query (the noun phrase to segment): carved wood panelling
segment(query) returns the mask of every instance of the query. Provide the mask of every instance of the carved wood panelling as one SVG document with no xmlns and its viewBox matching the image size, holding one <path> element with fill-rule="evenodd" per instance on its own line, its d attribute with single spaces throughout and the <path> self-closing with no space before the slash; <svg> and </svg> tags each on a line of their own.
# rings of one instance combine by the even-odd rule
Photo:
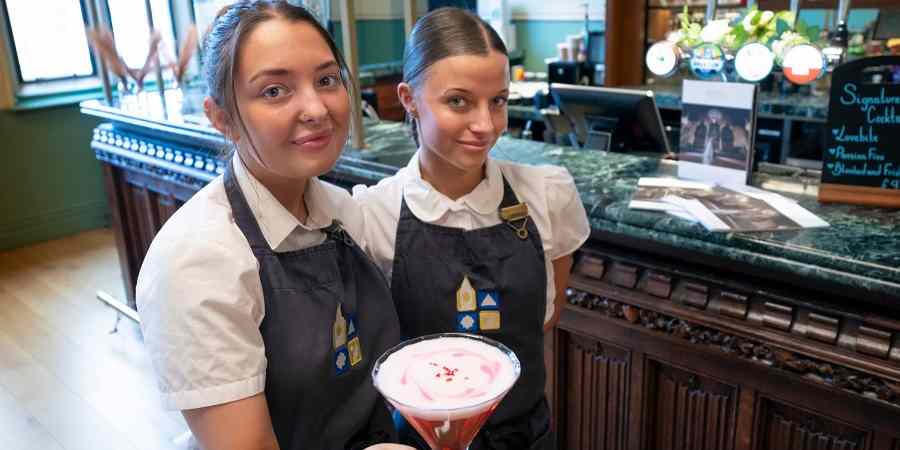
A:
<svg viewBox="0 0 900 450">
<path fill-rule="evenodd" d="M 117 153 L 113 153 L 109 147 L 101 147 L 95 147 L 95 155 L 98 160 L 124 170 L 130 176 L 146 176 L 159 182 L 175 184 L 194 192 L 199 190 L 216 176 L 212 173 L 190 170 L 186 173 L 169 169 L 138 160 L 136 156 L 120 149 Z"/>
<path fill-rule="evenodd" d="M 858 352 L 882 358 L 887 358 L 891 345 L 891 333 L 887 331 L 871 326 L 863 325 L 859 327 L 856 342 L 856 349 Z"/>
<path fill-rule="evenodd" d="M 590 450 L 616 450 L 625 448 L 625 435 L 628 413 L 628 352 L 620 348 L 603 343 L 575 334 L 567 334 L 566 363 L 565 436 L 566 448 Z"/>
<path fill-rule="evenodd" d="M 664 299 L 668 299 L 672 292 L 672 279 L 670 276 L 657 272 L 647 271 L 638 283 L 638 289 L 648 294 Z"/>
<path fill-rule="evenodd" d="M 638 267 L 633 265 L 619 262 L 615 262 L 606 277 L 614 285 L 626 288 L 634 288 L 637 282 L 638 276 Z"/>
<path fill-rule="evenodd" d="M 835 344 L 837 340 L 840 328 L 840 319 L 832 316 L 814 313 L 809 313 L 808 318 L 806 332 L 806 336 L 812 339 L 828 344 Z"/>
<path fill-rule="evenodd" d="M 817 450 L 822 449 L 833 450 L 855 450 L 863 448 L 855 443 L 819 432 L 814 432 L 797 423 L 789 421 L 779 416 L 775 416 L 766 431 L 767 443 L 765 449 Z"/>
<path fill-rule="evenodd" d="M 152 193 L 142 186 L 138 185 L 130 185 L 130 193 L 133 197 L 134 203 L 137 209 L 138 221 L 138 226 L 140 230 L 142 246 L 142 260 L 148 250 L 157 231 L 157 224 L 159 221 L 156 207 L 152 198 Z"/>
<path fill-rule="evenodd" d="M 647 420 L 651 422 L 648 430 L 651 434 L 649 438 L 650 448 L 661 450 L 725 450 L 732 449 L 734 440 L 737 389 L 733 387 L 703 376 L 682 370 L 654 361 L 651 367 L 652 392 L 649 397 L 654 404 L 651 415 Z"/>
<path fill-rule="evenodd" d="M 141 214 L 142 209 L 134 192 L 134 187 L 124 181 L 120 181 L 120 185 L 116 187 L 120 191 L 122 199 L 124 216 L 123 225 L 124 227 L 123 234 L 128 237 L 129 254 L 137 255 L 137 267 L 134 269 L 139 269 L 147 250 L 146 237 L 146 233 L 143 229 L 144 220 Z M 135 271 L 135 281 L 137 274 Z"/>
<path fill-rule="evenodd" d="M 120 252 L 120 259 L 129 303 L 134 307 L 133 290 L 140 267 L 153 239 L 165 223 L 184 203 L 190 195 L 189 189 L 168 181 L 153 179 L 144 174 L 126 171 L 118 167 L 106 165 L 104 169 L 107 193 L 114 218 L 113 226 Z"/>
<path fill-rule="evenodd" d="M 871 440 L 871 433 L 833 420 L 829 418 L 816 414 L 789 407 L 774 401 L 767 400 L 763 403 L 760 416 L 761 424 L 760 431 L 758 435 L 758 450 L 773 450 L 777 449 L 794 450 L 863 450 L 867 448 L 867 442 Z"/>
<path fill-rule="evenodd" d="M 698 309 L 705 309 L 709 300 L 709 287 L 704 284 L 687 281 L 681 281 L 677 286 L 672 296 L 672 300 Z"/>
<path fill-rule="evenodd" d="M 763 323 L 765 326 L 786 332 L 789 331 L 793 322 L 793 315 L 794 309 L 792 306 L 771 302 L 764 302 Z"/>
<path fill-rule="evenodd" d="M 569 304 L 602 313 L 611 318 L 623 320 L 653 331 L 678 337 L 694 345 L 712 348 L 734 357 L 799 376 L 806 380 L 830 387 L 839 388 L 858 395 L 886 402 L 900 408 L 900 383 L 856 370 L 776 347 L 758 340 L 736 335 L 700 325 L 675 317 L 574 289 L 568 289 Z"/>
<path fill-rule="evenodd" d="M 588 250 L 582 259 L 590 261 L 590 275 L 581 274 L 581 266 L 576 267 L 572 279 L 574 285 L 588 289 L 606 284 L 631 290 L 633 294 L 641 296 L 641 303 L 645 305 L 663 299 L 671 299 L 674 308 L 682 308 L 687 316 L 706 315 L 711 321 L 734 320 L 763 329 L 784 333 L 805 341 L 804 346 L 813 345 L 822 350 L 853 351 L 866 358 L 870 357 L 900 363 L 900 321 L 880 316 L 864 316 L 849 312 L 844 315 L 832 307 L 820 308 L 808 299 L 795 299 L 773 292 L 764 292 L 737 282 L 712 276 L 708 278 L 692 277 L 679 269 L 662 267 L 656 264 L 645 266 L 631 259 Z M 898 390 L 896 377 L 881 385 L 879 398 L 893 397 Z M 636 324 L 639 314 L 627 306 L 619 306 L 627 320 Z M 590 309 L 599 307 L 598 298 L 587 298 L 579 305 Z M 834 385 L 847 384 L 842 380 L 834 380 Z M 860 384 L 854 377 L 850 384 Z M 586 284 L 580 284 L 578 280 L 587 280 Z M 626 300 L 617 293 L 616 298 Z M 822 375 L 829 380 L 831 375 Z"/>
<path fill-rule="evenodd" d="M 137 254 L 132 251 L 132 240 L 131 235 L 126 235 L 128 224 L 127 209 L 125 205 L 124 194 L 121 171 L 110 165 L 103 163 L 104 185 L 110 211 L 111 225 L 116 243 L 118 257 L 126 294 L 126 301 L 133 309 L 135 305 L 134 290 L 137 275 L 140 265 Z"/>
<path fill-rule="evenodd" d="M 712 309 L 722 315 L 728 317 L 735 319 L 742 320 L 746 319 L 749 309 L 749 305 L 748 296 L 734 292 L 725 291 L 721 291 L 712 299 Z"/>
<path fill-rule="evenodd" d="M 157 195 L 156 203 L 157 207 L 157 216 L 159 220 L 157 226 L 159 230 L 177 210 L 183 204 L 171 196 L 163 195 Z"/>
<path fill-rule="evenodd" d="M 893 343 L 889 358 L 895 363 L 900 364 L 900 333 L 894 333 Z"/>
<path fill-rule="evenodd" d="M 580 258 L 575 268 L 576 271 L 586 277 L 598 280 L 602 279 L 605 273 L 605 263 L 603 259 L 597 258 L 586 255 Z"/>
</svg>

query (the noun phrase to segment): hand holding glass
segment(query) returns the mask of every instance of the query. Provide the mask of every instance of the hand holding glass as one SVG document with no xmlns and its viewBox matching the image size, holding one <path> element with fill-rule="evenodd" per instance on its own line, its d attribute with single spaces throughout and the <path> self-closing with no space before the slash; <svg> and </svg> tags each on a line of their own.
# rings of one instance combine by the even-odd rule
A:
<svg viewBox="0 0 900 450">
<path fill-rule="evenodd" d="M 446 333 L 425 336 L 407 341 L 389 350 L 378 359 L 373 370 L 373 384 L 401 413 L 434 450 L 465 450 L 508 391 L 512 388 L 522 371 L 517 357 L 510 349 L 495 341 L 481 336 L 456 333 Z"/>
</svg>

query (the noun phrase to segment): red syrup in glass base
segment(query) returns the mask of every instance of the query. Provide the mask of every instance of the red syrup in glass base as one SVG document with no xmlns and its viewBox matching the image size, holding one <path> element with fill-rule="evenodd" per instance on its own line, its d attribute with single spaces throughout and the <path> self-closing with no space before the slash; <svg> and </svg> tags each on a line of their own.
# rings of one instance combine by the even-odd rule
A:
<svg viewBox="0 0 900 450">
<path fill-rule="evenodd" d="M 514 353 L 497 342 L 480 336 L 452 333 L 425 336 L 404 343 L 390 350 L 377 361 L 373 373 L 374 384 L 429 444 L 435 450 L 465 450 L 480 429 L 518 378 L 521 368 Z"/>
<path fill-rule="evenodd" d="M 499 404 L 499 400 L 492 407 L 472 416 L 450 420 L 427 420 L 407 413 L 403 415 L 408 421 L 433 449 L 440 450 L 449 450 L 466 449 L 484 424 Z"/>
</svg>

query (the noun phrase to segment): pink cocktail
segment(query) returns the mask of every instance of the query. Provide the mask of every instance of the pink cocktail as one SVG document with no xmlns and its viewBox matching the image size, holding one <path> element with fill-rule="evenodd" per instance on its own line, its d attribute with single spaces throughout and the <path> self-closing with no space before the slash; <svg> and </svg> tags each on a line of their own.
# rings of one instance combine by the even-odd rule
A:
<svg viewBox="0 0 900 450">
<path fill-rule="evenodd" d="M 420 337 L 404 342 L 388 351 L 378 359 L 373 370 L 373 383 L 390 403 L 395 406 L 434 450 L 465 450 L 488 418 L 519 377 L 521 369 L 518 359 L 512 351 L 496 341 L 480 336 L 457 333 L 445 333 Z"/>
</svg>

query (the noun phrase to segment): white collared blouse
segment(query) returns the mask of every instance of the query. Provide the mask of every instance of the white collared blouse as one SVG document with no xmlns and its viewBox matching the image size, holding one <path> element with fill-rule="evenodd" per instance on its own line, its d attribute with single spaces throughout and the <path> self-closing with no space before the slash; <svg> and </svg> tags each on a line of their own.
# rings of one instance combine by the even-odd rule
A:
<svg viewBox="0 0 900 450">
<path fill-rule="evenodd" d="M 419 219 L 427 223 L 470 230 L 502 224 L 498 210 L 503 197 L 503 176 L 517 194 L 519 200 L 528 204 L 529 212 L 540 234 L 545 254 L 547 277 L 547 297 L 545 322 L 553 316 L 554 310 L 555 287 L 552 261 L 571 254 L 589 238 L 590 229 L 585 210 L 570 174 L 565 168 L 547 165 L 536 166 L 519 164 L 488 158 L 486 165 L 486 176 L 470 193 L 456 200 L 452 200 L 439 192 L 422 178 L 417 152 L 407 165 L 396 174 L 370 187 L 354 186 L 353 193 L 365 212 L 365 240 L 370 254 L 390 279 L 393 267 L 397 226 L 404 197 L 411 212 Z"/>
</svg>

